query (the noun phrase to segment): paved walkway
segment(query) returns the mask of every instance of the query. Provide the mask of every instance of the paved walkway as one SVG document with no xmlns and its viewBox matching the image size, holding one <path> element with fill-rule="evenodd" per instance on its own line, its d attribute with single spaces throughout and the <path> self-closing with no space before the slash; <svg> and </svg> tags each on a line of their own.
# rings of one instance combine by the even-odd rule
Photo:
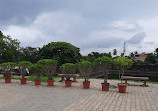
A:
<svg viewBox="0 0 158 111">
<path fill-rule="evenodd" d="M 39 86 L 35 86 L 33 82 L 30 82 L 26 85 L 20 85 L 19 81 L 14 80 L 11 84 L 8 84 L 4 83 L 4 80 L 0 80 L 0 111 L 55 111 L 158 111 L 158 84 L 149 84 L 149 87 L 146 87 L 140 86 L 142 83 L 129 82 L 131 86 L 128 86 L 127 93 L 124 94 L 118 93 L 118 89 L 116 85 L 119 81 L 109 80 L 109 82 L 111 85 L 110 91 L 106 92 L 105 91 L 101 91 L 101 82 L 104 80 L 98 80 L 92 79 L 91 82 L 91 88 L 89 89 L 83 89 L 82 86 L 82 82 L 81 78 L 78 82 L 72 84 L 74 85 L 70 88 L 66 88 L 63 83 L 55 82 L 55 86 L 51 87 L 45 86 L 47 85 L 43 83 L 43 84 Z"/>
</svg>

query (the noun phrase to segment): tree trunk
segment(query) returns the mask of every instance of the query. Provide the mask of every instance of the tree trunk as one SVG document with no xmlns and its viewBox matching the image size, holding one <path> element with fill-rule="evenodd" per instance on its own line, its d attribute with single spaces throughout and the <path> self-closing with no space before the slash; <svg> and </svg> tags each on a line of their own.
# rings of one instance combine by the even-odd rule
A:
<svg viewBox="0 0 158 111">
<path fill-rule="evenodd" d="M 122 76 L 124 76 L 124 68 L 122 71 Z M 122 77 L 121 79 L 121 85 L 122 83 Z"/>
<path fill-rule="evenodd" d="M 107 71 L 104 70 L 103 73 L 104 71 L 104 84 L 107 85 L 107 81 L 108 77 Z"/>
</svg>

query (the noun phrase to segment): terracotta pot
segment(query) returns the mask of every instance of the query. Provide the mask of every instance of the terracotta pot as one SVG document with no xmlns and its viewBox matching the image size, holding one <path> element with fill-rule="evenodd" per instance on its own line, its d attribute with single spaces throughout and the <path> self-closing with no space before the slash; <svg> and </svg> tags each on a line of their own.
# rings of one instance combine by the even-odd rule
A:
<svg viewBox="0 0 158 111">
<path fill-rule="evenodd" d="M 47 85 L 49 86 L 53 86 L 54 84 L 54 80 L 47 80 Z"/>
<path fill-rule="evenodd" d="M 126 92 L 127 84 L 123 84 L 122 82 L 122 84 L 121 83 L 117 84 L 118 86 L 119 92 L 121 93 L 125 93 Z"/>
<path fill-rule="evenodd" d="M 26 84 L 27 82 L 27 78 L 23 78 L 22 80 L 21 78 L 21 84 Z"/>
<path fill-rule="evenodd" d="M 71 80 L 69 81 L 65 81 L 65 86 L 67 87 L 71 87 L 72 80 L 71 82 Z"/>
<path fill-rule="evenodd" d="M 5 78 L 5 83 L 11 83 L 11 78 Z"/>
<path fill-rule="evenodd" d="M 90 85 L 90 81 L 83 81 L 83 88 L 88 89 L 89 89 Z"/>
<path fill-rule="evenodd" d="M 100 83 L 102 84 L 102 91 L 109 91 L 109 82 L 106 86 L 104 83 Z"/>
<path fill-rule="evenodd" d="M 41 79 L 35 79 L 35 85 L 40 85 L 41 83 Z"/>
</svg>

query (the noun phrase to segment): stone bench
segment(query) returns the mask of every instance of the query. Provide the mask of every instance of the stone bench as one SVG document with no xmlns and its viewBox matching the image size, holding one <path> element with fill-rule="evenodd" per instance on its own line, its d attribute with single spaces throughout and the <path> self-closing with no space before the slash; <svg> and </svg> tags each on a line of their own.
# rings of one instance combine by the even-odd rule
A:
<svg viewBox="0 0 158 111">
<path fill-rule="evenodd" d="M 74 79 L 71 81 L 76 82 L 77 82 L 76 78 L 80 76 L 79 74 L 70 74 L 68 75 Z M 61 80 L 59 82 L 65 81 L 66 74 L 59 74 L 57 75 L 61 77 Z"/>
<path fill-rule="evenodd" d="M 144 82 L 143 86 L 147 86 L 146 83 L 147 80 L 148 82 L 149 78 L 147 77 L 138 77 L 126 76 L 121 76 L 121 79 L 126 81 L 124 82 L 127 83 L 127 80 L 133 80 L 144 81 Z"/>
</svg>

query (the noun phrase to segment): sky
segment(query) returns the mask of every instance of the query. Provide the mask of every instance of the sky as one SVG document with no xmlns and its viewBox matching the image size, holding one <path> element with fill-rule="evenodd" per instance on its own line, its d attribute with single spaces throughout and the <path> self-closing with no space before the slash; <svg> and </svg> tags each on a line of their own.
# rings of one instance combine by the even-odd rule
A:
<svg viewBox="0 0 158 111">
<path fill-rule="evenodd" d="M 158 0 L 0 0 L 0 30 L 6 35 L 10 35 L 14 39 L 18 39 L 21 43 L 22 47 L 30 46 L 35 47 L 41 47 L 51 42 L 68 42 L 80 48 L 81 55 L 86 55 L 91 52 L 97 52 L 104 53 L 111 52 L 116 48 L 118 52 L 118 55 L 123 52 L 123 46 L 124 40 L 126 43 L 126 55 L 129 55 L 130 52 L 138 51 L 139 53 L 144 52 L 153 52 L 158 46 Z"/>
</svg>

